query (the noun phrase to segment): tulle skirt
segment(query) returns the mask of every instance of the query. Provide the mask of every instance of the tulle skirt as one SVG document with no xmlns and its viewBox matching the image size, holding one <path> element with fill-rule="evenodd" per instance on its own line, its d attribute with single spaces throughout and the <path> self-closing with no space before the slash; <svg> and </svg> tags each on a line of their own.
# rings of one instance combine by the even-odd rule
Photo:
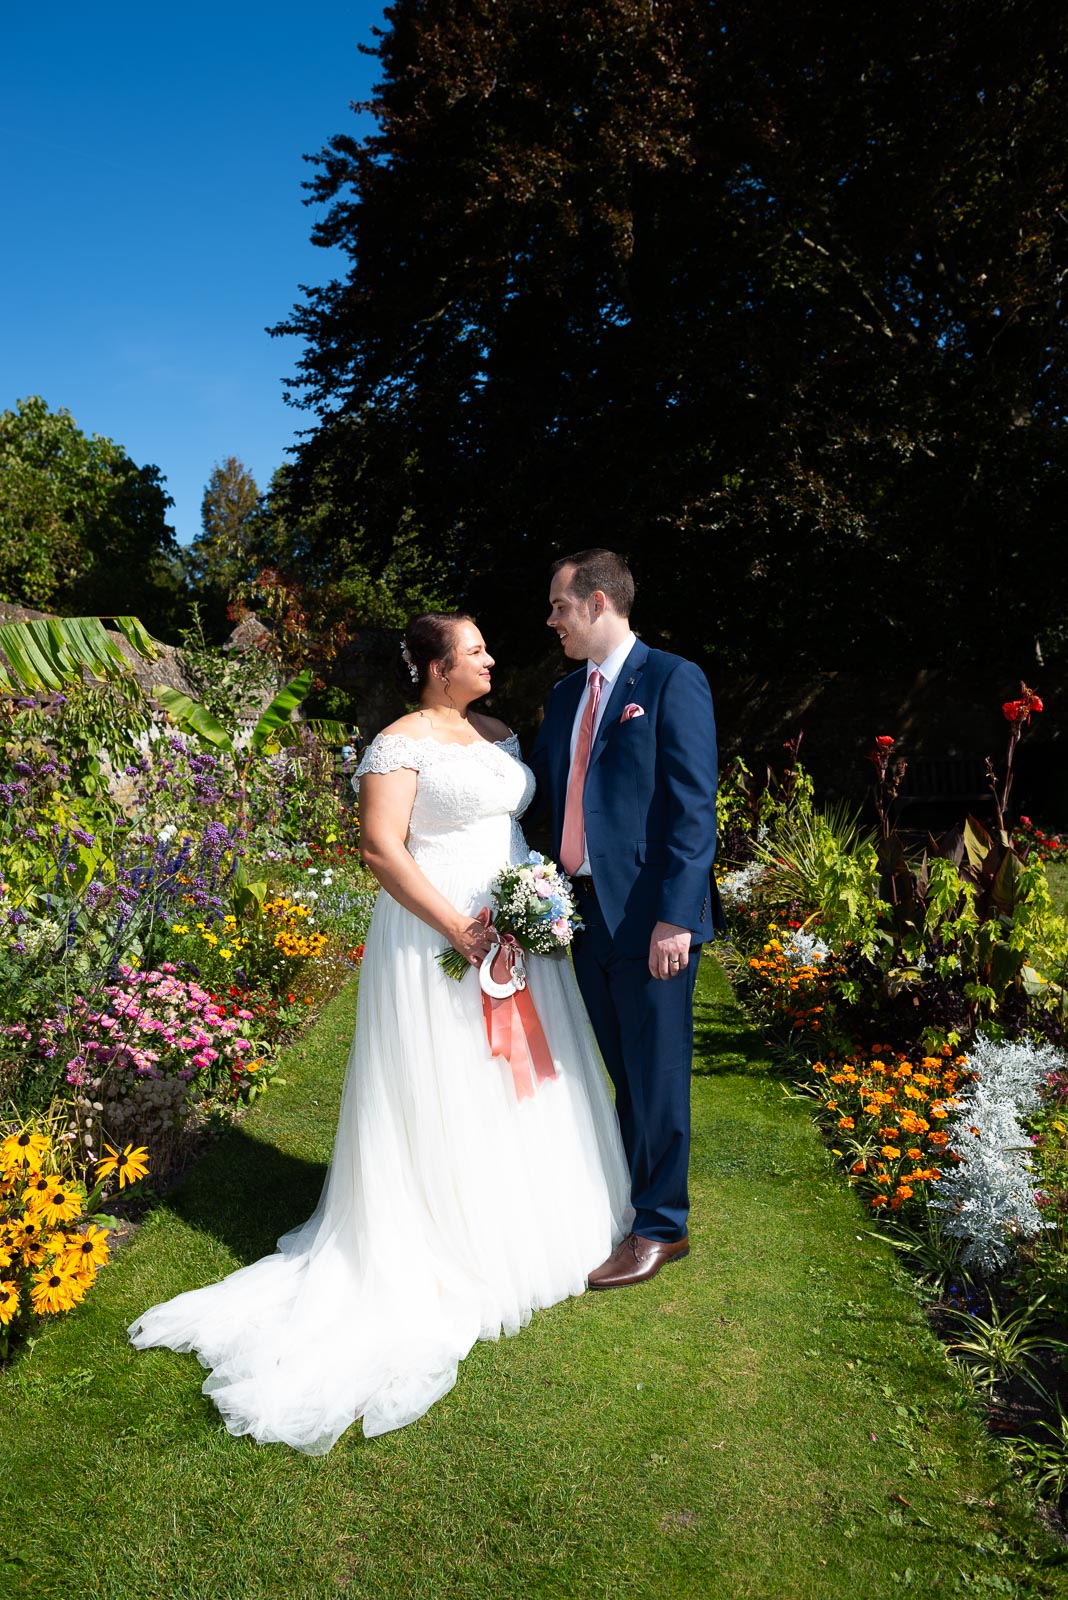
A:
<svg viewBox="0 0 1068 1600">
<path fill-rule="evenodd" d="M 355 1030 L 331 1164 L 318 1208 L 308 1221 L 280 1238 L 276 1252 L 224 1279 L 149 1309 L 129 1329 L 133 1344 L 193 1351 L 210 1371 L 204 1385 L 232 1432 L 322 1455 L 357 1417 L 368 1437 L 410 1424 L 455 1384 L 458 1366 L 476 1340 L 517 1333 L 537 1310 L 583 1291 L 588 1273 L 610 1253 L 630 1223 L 629 1180 L 607 1081 L 567 957 L 529 958 L 527 980 L 558 1073 L 521 1101 L 507 1063 L 489 1053 L 477 977 L 450 980 L 436 964 L 443 939 L 382 891 L 366 941 Z M 453 903 L 475 912 L 488 901 L 485 866 L 457 861 L 434 868 L 432 878 Z"/>
</svg>

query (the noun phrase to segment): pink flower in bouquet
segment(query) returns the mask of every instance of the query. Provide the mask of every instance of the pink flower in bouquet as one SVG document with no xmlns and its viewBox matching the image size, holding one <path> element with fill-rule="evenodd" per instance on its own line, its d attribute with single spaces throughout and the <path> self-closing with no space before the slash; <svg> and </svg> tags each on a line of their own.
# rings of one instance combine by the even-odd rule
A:
<svg viewBox="0 0 1068 1600">
<path fill-rule="evenodd" d="M 534 885 L 534 889 L 537 896 L 541 899 L 551 899 L 553 891 L 551 887 L 545 878 L 536 878 Z"/>
<path fill-rule="evenodd" d="M 570 927 L 567 917 L 559 917 L 553 921 L 551 925 L 553 933 L 560 941 L 566 941 L 569 933 Z"/>
</svg>

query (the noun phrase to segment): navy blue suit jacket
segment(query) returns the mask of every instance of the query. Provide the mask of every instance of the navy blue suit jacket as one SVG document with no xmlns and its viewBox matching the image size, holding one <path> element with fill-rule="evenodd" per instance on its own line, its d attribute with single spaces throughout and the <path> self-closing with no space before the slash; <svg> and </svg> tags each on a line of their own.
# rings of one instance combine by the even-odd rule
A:
<svg viewBox="0 0 1068 1600">
<path fill-rule="evenodd" d="M 716 842 L 717 744 L 712 700 L 705 676 L 692 662 L 636 641 L 615 683 L 600 720 L 585 780 L 584 809 L 587 850 L 601 909 L 620 955 L 645 956 L 654 923 L 664 921 L 690 930 L 695 944 L 711 938 L 725 924 L 712 871 Z M 543 802 L 547 799 L 553 827 L 553 854 L 559 859 L 570 758 L 571 731 L 587 677 L 585 665 L 553 687 L 530 760 Z M 620 720 L 627 704 L 640 706 L 644 714 Z"/>
</svg>

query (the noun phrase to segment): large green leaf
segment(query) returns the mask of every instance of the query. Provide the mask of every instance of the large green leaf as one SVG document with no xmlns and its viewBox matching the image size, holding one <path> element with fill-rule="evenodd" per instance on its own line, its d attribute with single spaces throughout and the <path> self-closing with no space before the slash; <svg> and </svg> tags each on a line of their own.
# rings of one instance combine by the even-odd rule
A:
<svg viewBox="0 0 1068 1600">
<path fill-rule="evenodd" d="M 276 695 L 263 713 L 253 729 L 252 744 L 256 750 L 265 750 L 273 743 L 276 747 L 282 742 L 278 732 L 290 725 L 292 712 L 300 705 L 310 689 L 314 676 L 312 669 L 306 669 Z"/>
<path fill-rule="evenodd" d="M 158 644 L 148 633 L 138 618 L 134 616 L 116 616 L 111 619 L 115 627 L 137 653 L 150 660 L 155 660 L 160 653 Z"/>
<path fill-rule="evenodd" d="M 121 649 L 108 635 L 100 619 L 96 617 L 47 617 L 0 625 L 0 648 L 8 660 L 9 672 L 0 667 L 0 684 L 10 690 L 20 687 L 29 691 L 61 689 L 63 684 L 78 679 L 86 669 L 99 678 L 115 678 L 130 673 L 130 662 Z M 139 655 L 152 658 L 157 647 L 136 617 L 115 620 L 124 625 L 121 630 Z"/>
<path fill-rule="evenodd" d="M 995 945 L 990 967 L 990 984 L 1000 994 L 1012 983 L 1018 973 L 1025 965 L 1025 956 L 1023 952 L 1014 950 L 1006 941 L 1000 940 Z"/>
<path fill-rule="evenodd" d="M 980 873 L 993 846 L 993 842 L 989 833 L 978 820 L 969 815 L 964 826 L 963 841 L 969 864 L 976 873 Z"/>
<path fill-rule="evenodd" d="M 221 750 L 233 753 L 234 745 L 231 735 L 205 706 L 181 692 L 165 686 L 159 685 L 153 687 L 153 694 L 180 727 L 190 730 L 206 742 Z"/>
<path fill-rule="evenodd" d="M 1023 869 L 1017 856 L 1010 850 L 1003 857 L 994 880 L 992 890 L 992 899 L 998 910 L 1011 917 L 1015 909 L 1019 881 Z"/>
</svg>

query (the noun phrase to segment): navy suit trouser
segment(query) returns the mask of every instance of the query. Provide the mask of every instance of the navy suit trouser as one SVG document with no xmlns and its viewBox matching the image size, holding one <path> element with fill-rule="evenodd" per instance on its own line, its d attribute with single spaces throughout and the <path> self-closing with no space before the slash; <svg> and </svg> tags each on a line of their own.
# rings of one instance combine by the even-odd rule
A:
<svg viewBox="0 0 1068 1600">
<path fill-rule="evenodd" d="M 586 893 L 578 903 L 586 930 L 577 936 L 572 947 L 576 976 L 614 1089 L 622 1140 L 630 1171 L 635 1233 L 650 1239 L 674 1241 L 687 1235 L 690 1093 L 693 1041 L 693 997 L 701 946 L 691 948 L 688 969 L 671 979 L 654 979 L 648 970 L 648 954 L 638 957 L 618 954 L 594 894 Z"/>
</svg>

